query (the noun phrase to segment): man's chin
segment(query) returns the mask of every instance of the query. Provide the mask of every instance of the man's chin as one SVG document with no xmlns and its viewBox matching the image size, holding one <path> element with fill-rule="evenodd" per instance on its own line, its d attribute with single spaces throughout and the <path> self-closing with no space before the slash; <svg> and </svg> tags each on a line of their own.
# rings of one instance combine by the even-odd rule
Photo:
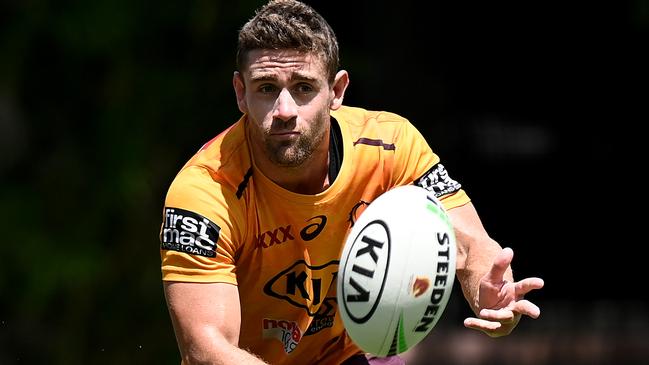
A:
<svg viewBox="0 0 649 365">
<path fill-rule="evenodd" d="M 303 166 L 308 161 L 312 151 L 307 151 L 309 148 L 298 143 L 292 143 L 289 142 L 283 143 L 271 147 L 267 145 L 267 152 L 270 159 L 276 166 L 284 168 L 298 168 Z"/>
<path fill-rule="evenodd" d="M 281 157 L 283 158 L 279 158 L 273 159 L 274 164 L 279 167 L 286 168 L 299 168 L 303 166 L 306 159 L 301 159 L 293 158 Z"/>
<path fill-rule="evenodd" d="M 279 167 L 286 168 L 297 168 L 302 167 L 307 160 L 308 160 L 308 156 L 304 155 L 302 156 L 298 154 L 293 151 L 286 151 L 286 150 L 279 153 L 274 154 L 272 159 L 273 163 Z"/>
</svg>

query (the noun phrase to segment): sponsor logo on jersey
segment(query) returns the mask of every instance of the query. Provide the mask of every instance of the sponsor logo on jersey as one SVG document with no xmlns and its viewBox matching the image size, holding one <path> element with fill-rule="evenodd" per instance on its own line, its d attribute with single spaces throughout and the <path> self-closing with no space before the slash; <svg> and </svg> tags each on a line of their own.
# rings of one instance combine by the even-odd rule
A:
<svg viewBox="0 0 649 365">
<path fill-rule="evenodd" d="M 282 226 L 266 231 L 256 236 L 255 240 L 257 248 L 269 248 L 273 246 L 282 244 L 288 241 L 292 241 L 296 239 L 296 234 L 290 224 L 285 226 Z M 327 221 L 327 217 L 323 215 L 320 215 L 310 218 L 305 222 L 309 223 L 299 231 L 299 237 L 305 242 L 313 240 L 322 232 L 326 225 Z"/>
<path fill-rule="evenodd" d="M 311 218 L 306 221 L 309 222 L 313 222 L 303 228 L 300 232 L 300 237 L 305 241 L 310 241 L 316 238 L 322 231 L 325 227 L 327 222 L 327 217 L 323 215 L 319 215 Z"/>
<path fill-rule="evenodd" d="M 291 241 L 295 239 L 292 229 L 291 224 L 283 227 L 278 227 L 272 230 L 267 231 L 262 233 L 256 237 L 256 246 L 259 248 L 268 248 L 274 245 L 278 245 L 283 243 L 287 241 Z"/>
<path fill-rule="evenodd" d="M 164 223 L 161 230 L 160 235 L 161 248 L 165 250 L 172 250 L 207 257 L 216 257 L 216 243 L 219 237 L 220 227 L 205 217 L 197 213 L 178 208 L 166 208 Z"/>
<path fill-rule="evenodd" d="M 299 260 L 289 267 L 282 271 L 272 278 L 264 285 L 264 294 L 284 300 L 296 307 L 304 309 L 310 317 L 317 314 L 321 304 L 330 297 L 325 297 L 332 286 L 335 287 L 339 261 L 333 260 L 323 265 L 309 265 L 303 260 Z"/>
<path fill-rule="evenodd" d="M 458 191 L 461 187 L 461 184 L 451 178 L 443 165 L 438 163 L 429 170 L 421 177 L 414 182 L 414 184 L 422 187 L 434 193 L 436 198 L 438 197 Z"/>
<path fill-rule="evenodd" d="M 262 326 L 263 332 L 263 338 L 270 338 L 279 340 L 282 344 L 285 352 L 288 354 L 292 352 L 298 345 L 302 337 L 302 333 L 297 323 L 292 321 L 271 319 L 264 318 Z"/>
<path fill-rule="evenodd" d="M 336 297 L 328 297 L 323 300 L 322 304 L 317 312 L 313 318 L 311 323 L 307 330 L 304 334 L 306 336 L 313 335 L 325 329 L 333 326 L 336 312 L 337 302 Z"/>
</svg>

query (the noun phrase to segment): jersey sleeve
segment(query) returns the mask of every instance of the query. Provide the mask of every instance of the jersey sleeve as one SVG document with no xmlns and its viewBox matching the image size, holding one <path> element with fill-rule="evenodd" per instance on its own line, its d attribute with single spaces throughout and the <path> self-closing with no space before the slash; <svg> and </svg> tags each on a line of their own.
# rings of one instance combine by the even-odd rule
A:
<svg viewBox="0 0 649 365">
<path fill-rule="evenodd" d="M 425 138 L 410 122 L 406 120 L 399 131 L 397 147 L 395 151 L 395 185 L 414 184 L 433 192 L 447 210 L 468 203 L 470 200 L 460 183 L 451 178 L 440 160 L 439 156 L 433 152 Z"/>
<path fill-rule="evenodd" d="M 242 209 L 235 193 L 214 179 L 208 169 L 198 166 L 189 166 L 180 171 L 172 183 L 166 196 L 160 235 L 160 249 L 162 278 L 166 281 L 209 282 L 221 282 L 237 284 L 235 262 L 238 245 L 244 241 L 239 228 L 243 218 Z"/>
</svg>

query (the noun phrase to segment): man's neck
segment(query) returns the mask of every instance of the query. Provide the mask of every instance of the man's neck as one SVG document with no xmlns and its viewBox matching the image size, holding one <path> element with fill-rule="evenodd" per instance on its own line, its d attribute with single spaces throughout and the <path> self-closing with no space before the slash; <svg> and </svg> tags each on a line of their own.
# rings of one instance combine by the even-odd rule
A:
<svg viewBox="0 0 649 365">
<path fill-rule="evenodd" d="M 328 169 L 328 165 L 324 165 L 325 167 L 319 171 L 315 170 L 316 169 L 290 168 L 276 169 L 275 171 L 279 173 L 276 179 L 270 176 L 269 176 L 264 172 L 269 178 L 277 184 L 285 189 L 295 193 L 307 195 L 313 195 L 321 192 L 325 190 L 329 187 Z M 288 170 L 286 171 L 277 171 L 279 170 Z"/>
</svg>

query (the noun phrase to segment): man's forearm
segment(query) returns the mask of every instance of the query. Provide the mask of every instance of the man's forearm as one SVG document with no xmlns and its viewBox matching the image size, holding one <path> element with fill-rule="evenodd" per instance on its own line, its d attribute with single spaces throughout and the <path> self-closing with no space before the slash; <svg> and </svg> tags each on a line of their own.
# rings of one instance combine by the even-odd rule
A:
<svg viewBox="0 0 649 365">
<path fill-rule="evenodd" d="M 223 343 L 217 346 L 211 346 L 207 348 L 203 345 L 195 344 L 191 345 L 187 345 L 185 350 L 181 350 L 183 361 L 183 365 L 208 365 L 212 365 L 216 364 L 221 365 L 269 365 L 255 355 L 240 348 L 227 343 Z"/>
</svg>

